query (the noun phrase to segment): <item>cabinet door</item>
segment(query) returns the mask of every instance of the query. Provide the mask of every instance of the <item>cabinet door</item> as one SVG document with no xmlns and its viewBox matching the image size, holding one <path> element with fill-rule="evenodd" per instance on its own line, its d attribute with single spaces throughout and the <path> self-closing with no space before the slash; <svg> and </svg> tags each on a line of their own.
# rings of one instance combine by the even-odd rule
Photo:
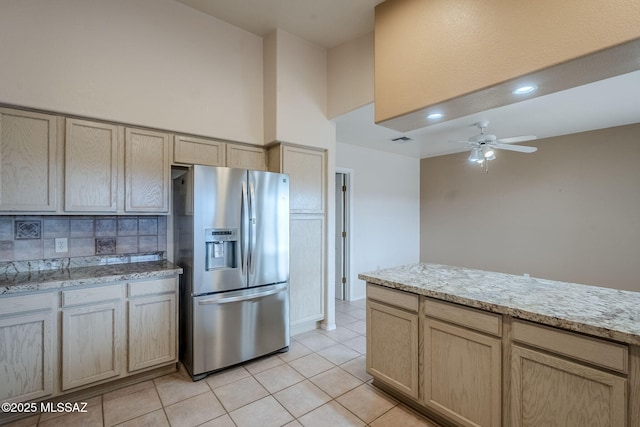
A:
<svg viewBox="0 0 640 427">
<path fill-rule="evenodd" d="M 290 324 L 295 325 L 311 321 L 320 320 L 324 317 L 324 248 L 323 244 L 324 238 L 324 217 L 306 217 L 292 216 L 290 220 Z"/>
<path fill-rule="evenodd" d="M 131 298 L 128 305 L 128 368 L 129 372 L 177 361 L 176 354 L 176 293 L 169 294 Z"/>
<path fill-rule="evenodd" d="M 419 388 L 418 367 L 418 314 L 409 312 L 368 299 L 366 312 L 367 344 L 367 355 L 366 362 L 367 372 L 373 376 L 417 400 Z"/>
<path fill-rule="evenodd" d="M 291 213 L 323 213 L 325 206 L 325 171 L 324 152 L 294 147 L 284 146 L 282 154 L 282 172 L 290 175 L 290 207 Z"/>
<path fill-rule="evenodd" d="M 200 138 L 176 135 L 174 137 L 173 160 L 176 163 L 182 163 L 192 165 L 196 164 L 214 166 L 225 166 L 225 150 L 226 144 L 220 141 Z"/>
<path fill-rule="evenodd" d="M 0 401 L 5 402 L 23 402 L 52 394 L 53 390 L 54 362 L 54 349 L 53 345 L 55 341 L 54 318 L 55 314 L 53 309 L 24 315 L 11 315 L 7 317 L 0 317 Z M 30 298 L 41 298 L 35 295 Z M 9 303 L 10 298 L 3 302 Z"/>
<path fill-rule="evenodd" d="M 264 171 L 266 170 L 266 162 L 265 149 L 258 147 L 252 147 L 243 145 L 227 144 L 226 166 L 228 167 Z"/>
<path fill-rule="evenodd" d="M 124 316 L 121 299 L 109 302 L 80 307 L 63 308 L 62 319 L 62 389 L 66 390 L 92 383 L 120 375 L 120 358 L 123 350 L 122 345 L 123 322 Z"/>
<path fill-rule="evenodd" d="M 117 208 L 118 147 L 118 136 L 117 127 L 112 125 L 74 119 L 66 119 L 65 158 L 65 212 L 82 211 L 115 212 Z"/>
<path fill-rule="evenodd" d="M 511 364 L 512 373 L 511 377 L 512 427 L 536 427 L 540 426 L 555 427 L 626 427 L 626 379 L 573 362 L 519 346 L 513 346 Z"/>
<path fill-rule="evenodd" d="M 472 331 L 425 317 L 423 346 L 424 362 L 424 405 L 464 426 L 492 426 L 496 427 L 501 425 L 501 340 Z"/>
<path fill-rule="evenodd" d="M 57 163 L 56 117 L 48 115 L 0 108 L 0 211 L 56 211 L 56 182 L 58 169 Z"/>
<path fill-rule="evenodd" d="M 125 144 L 125 211 L 130 212 L 168 212 L 169 185 L 170 183 L 169 138 L 168 134 L 144 130 L 132 129 L 126 129 Z"/>
</svg>

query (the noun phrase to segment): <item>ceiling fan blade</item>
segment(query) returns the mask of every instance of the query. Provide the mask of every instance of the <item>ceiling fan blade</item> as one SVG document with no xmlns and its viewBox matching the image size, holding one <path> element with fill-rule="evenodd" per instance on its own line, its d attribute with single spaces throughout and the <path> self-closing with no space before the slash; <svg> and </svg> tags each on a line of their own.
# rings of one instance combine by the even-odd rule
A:
<svg viewBox="0 0 640 427">
<path fill-rule="evenodd" d="M 537 149 L 536 147 L 525 146 L 515 145 L 510 145 L 499 143 L 492 146 L 495 148 L 511 151 L 514 151 L 524 153 L 532 153 L 538 150 Z"/>
<path fill-rule="evenodd" d="M 499 139 L 495 142 L 508 144 L 513 143 L 523 142 L 537 139 L 537 137 L 532 135 L 528 135 L 526 136 L 520 136 L 504 138 Z"/>
</svg>

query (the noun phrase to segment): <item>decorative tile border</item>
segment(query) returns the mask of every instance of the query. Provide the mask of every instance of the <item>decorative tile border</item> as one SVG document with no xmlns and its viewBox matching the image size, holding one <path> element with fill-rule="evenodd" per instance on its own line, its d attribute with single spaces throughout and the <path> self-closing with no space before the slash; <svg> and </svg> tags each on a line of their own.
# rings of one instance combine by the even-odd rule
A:
<svg viewBox="0 0 640 427">
<path fill-rule="evenodd" d="M 95 239 L 95 254 L 99 255 L 116 254 L 116 238 L 112 237 L 102 237 Z"/>
<path fill-rule="evenodd" d="M 42 221 L 38 220 L 15 220 L 15 240 L 41 239 L 42 233 Z"/>
</svg>

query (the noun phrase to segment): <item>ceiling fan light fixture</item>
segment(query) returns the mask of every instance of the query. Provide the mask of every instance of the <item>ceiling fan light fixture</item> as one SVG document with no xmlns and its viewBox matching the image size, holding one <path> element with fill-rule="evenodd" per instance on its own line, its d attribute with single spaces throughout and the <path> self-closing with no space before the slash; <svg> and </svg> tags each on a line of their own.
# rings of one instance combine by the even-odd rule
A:
<svg viewBox="0 0 640 427">
<path fill-rule="evenodd" d="M 483 163 L 485 159 L 482 153 L 482 151 L 479 147 L 476 147 L 472 148 L 471 153 L 468 159 L 471 162 L 479 163 Z"/>
<path fill-rule="evenodd" d="M 492 148 L 488 147 L 486 147 L 483 154 L 485 159 L 488 160 L 493 160 L 496 158 L 495 153 L 495 152 Z"/>
<path fill-rule="evenodd" d="M 537 86 L 533 84 L 528 84 L 517 87 L 512 93 L 515 95 L 523 95 L 531 93 L 537 90 Z"/>
</svg>

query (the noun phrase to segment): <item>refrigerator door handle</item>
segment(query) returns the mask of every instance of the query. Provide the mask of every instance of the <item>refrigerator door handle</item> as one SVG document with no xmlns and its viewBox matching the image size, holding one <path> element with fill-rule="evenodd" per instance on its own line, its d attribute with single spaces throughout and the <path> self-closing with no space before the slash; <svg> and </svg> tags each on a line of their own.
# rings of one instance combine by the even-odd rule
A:
<svg viewBox="0 0 640 427">
<path fill-rule="evenodd" d="M 245 179 L 242 184 L 241 214 L 240 227 L 241 225 L 240 236 L 241 241 L 240 246 L 241 256 L 242 274 L 245 275 L 248 267 L 249 246 L 249 209 L 247 189 L 247 183 Z"/>
<path fill-rule="evenodd" d="M 272 295 L 286 290 L 288 284 L 284 283 L 272 288 L 265 291 L 254 293 L 250 293 L 246 294 L 227 297 L 220 297 L 203 300 L 198 301 L 198 305 L 202 305 L 221 304 L 244 301 L 249 300 L 256 299 Z"/>
<path fill-rule="evenodd" d="M 249 224 L 250 230 L 249 236 L 250 240 L 249 247 L 250 247 L 248 259 L 248 266 L 249 274 L 254 274 L 253 255 L 253 250 L 256 244 L 255 240 L 256 238 L 256 233 L 255 226 L 256 222 L 255 205 L 255 184 L 250 173 L 249 174 Z"/>
</svg>

